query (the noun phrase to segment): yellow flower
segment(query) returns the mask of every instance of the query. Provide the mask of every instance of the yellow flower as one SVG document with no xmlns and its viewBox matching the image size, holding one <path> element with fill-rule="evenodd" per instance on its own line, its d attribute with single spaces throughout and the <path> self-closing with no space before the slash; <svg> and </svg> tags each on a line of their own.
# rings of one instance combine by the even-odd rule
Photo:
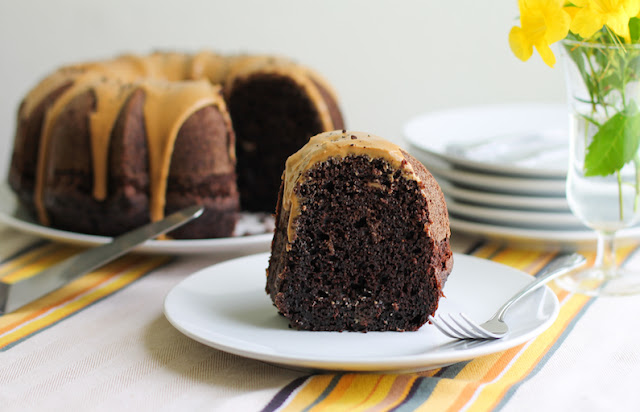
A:
<svg viewBox="0 0 640 412">
<path fill-rule="evenodd" d="M 571 31 L 579 35 L 586 40 L 606 25 L 616 34 L 626 39 L 629 39 L 629 19 L 637 15 L 640 10 L 640 0 L 573 0 L 572 3 L 578 8 L 571 22 Z"/>
<path fill-rule="evenodd" d="M 564 0 L 519 0 L 520 17 L 521 27 L 514 26 L 509 33 L 509 41 L 511 49 L 516 56 L 525 62 L 532 56 L 534 46 L 543 60 L 543 61 L 552 68 L 557 61 L 549 45 L 565 38 L 568 33 L 570 24 L 570 16 L 563 8 Z"/>
</svg>

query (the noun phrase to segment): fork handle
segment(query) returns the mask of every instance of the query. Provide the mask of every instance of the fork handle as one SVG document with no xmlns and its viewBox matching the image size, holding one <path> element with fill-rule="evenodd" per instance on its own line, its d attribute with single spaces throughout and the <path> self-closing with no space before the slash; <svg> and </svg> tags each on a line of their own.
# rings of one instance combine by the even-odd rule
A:
<svg viewBox="0 0 640 412">
<path fill-rule="evenodd" d="M 573 253 L 568 255 L 563 255 L 555 259 L 552 263 L 548 265 L 544 272 L 533 281 L 518 292 L 501 307 L 498 310 L 494 316 L 501 320 L 502 320 L 506 312 L 510 307 L 513 304 L 528 294 L 534 291 L 551 280 L 570 271 L 575 268 L 584 264 L 586 260 L 583 256 L 577 253 Z"/>
</svg>

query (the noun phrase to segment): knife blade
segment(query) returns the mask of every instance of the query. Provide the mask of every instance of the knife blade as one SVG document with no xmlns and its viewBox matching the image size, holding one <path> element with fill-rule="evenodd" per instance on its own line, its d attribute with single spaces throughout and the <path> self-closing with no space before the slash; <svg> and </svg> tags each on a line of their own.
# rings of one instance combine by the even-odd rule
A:
<svg viewBox="0 0 640 412">
<path fill-rule="evenodd" d="M 11 312 L 67 284 L 73 280 L 123 255 L 140 244 L 178 227 L 199 216 L 203 213 L 204 207 L 196 204 L 174 213 L 159 221 L 153 222 L 114 238 L 110 243 L 92 248 L 69 258 L 31 277 L 12 283 L 0 281 L 0 315 Z"/>
</svg>

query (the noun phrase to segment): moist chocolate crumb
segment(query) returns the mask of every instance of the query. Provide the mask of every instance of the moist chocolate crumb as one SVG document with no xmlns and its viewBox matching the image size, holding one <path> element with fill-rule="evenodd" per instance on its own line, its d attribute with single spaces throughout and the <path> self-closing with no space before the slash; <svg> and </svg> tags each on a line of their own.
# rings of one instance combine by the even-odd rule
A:
<svg viewBox="0 0 640 412">
<path fill-rule="evenodd" d="M 435 311 L 446 279 L 451 270 L 452 257 L 448 236 L 438 241 L 431 237 L 428 230 L 437 225 L 449 225 L 441 219 L 434 225 L 435 216 L 431 216 L 426 197 L 416 181 L 405 177 L 401 170 L 394 168 L 385 160 L 364 155 L 355 155 L 340 159 L 331 158 L 305 173 L 305 179 L 296 189 L 303 211 L 295 220 L 295 239 L 289 244 L 287 233 L 288 211 L 277 210 L 276 229 L 267 276 L 266 289 L 278 311 L 287 318 L 293 328 L 305 330 L 356 331 L 410 331 L 419 329 Z"/>
</svg>

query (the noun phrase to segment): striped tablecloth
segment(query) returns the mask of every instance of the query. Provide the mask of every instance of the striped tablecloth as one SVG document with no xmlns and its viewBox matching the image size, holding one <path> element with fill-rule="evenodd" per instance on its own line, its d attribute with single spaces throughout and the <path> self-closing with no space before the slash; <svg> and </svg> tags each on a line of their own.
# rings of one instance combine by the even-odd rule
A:
<svg viewBox="0 0 640 412">
<path fill-rule="evenodd" d="M 222 260 L 222 256 L 167 257 L 130 254 L 13 313 L 0 316 L 0 411 L 53 410 L 122 410 L 322 411 L 503 410 L 507 411 L 602 410 L 640 410 L 640 377 L 640 329 L 636 320 L 640 311 L 640 297 L 596 298 L 570 294 L 551 285 L 561 304 L 558 320 L 537 338 L 505 351 L 430 371 L 404 374 L 354 373 L 329 373 L 311 374 L 282 368 L 218 351 L 193 341 L 176 331 L 162 315 L 163 298 L 172 287 L 191 273 Z M 44 241 L 7 229 L 0 229 L 0 276 L 9 281 L 33 274 L 82 249 Z M 462 238 L 454 241 L 454 250 L 499 262 L 536 275 L 557 253 L 502 246 L 495 243 Z M 640 256 L 635 245 L 619 250 L 620 262 L 640 270 Z M 583 252 L 591 260 L 593 252 Z"/>
</svg>

